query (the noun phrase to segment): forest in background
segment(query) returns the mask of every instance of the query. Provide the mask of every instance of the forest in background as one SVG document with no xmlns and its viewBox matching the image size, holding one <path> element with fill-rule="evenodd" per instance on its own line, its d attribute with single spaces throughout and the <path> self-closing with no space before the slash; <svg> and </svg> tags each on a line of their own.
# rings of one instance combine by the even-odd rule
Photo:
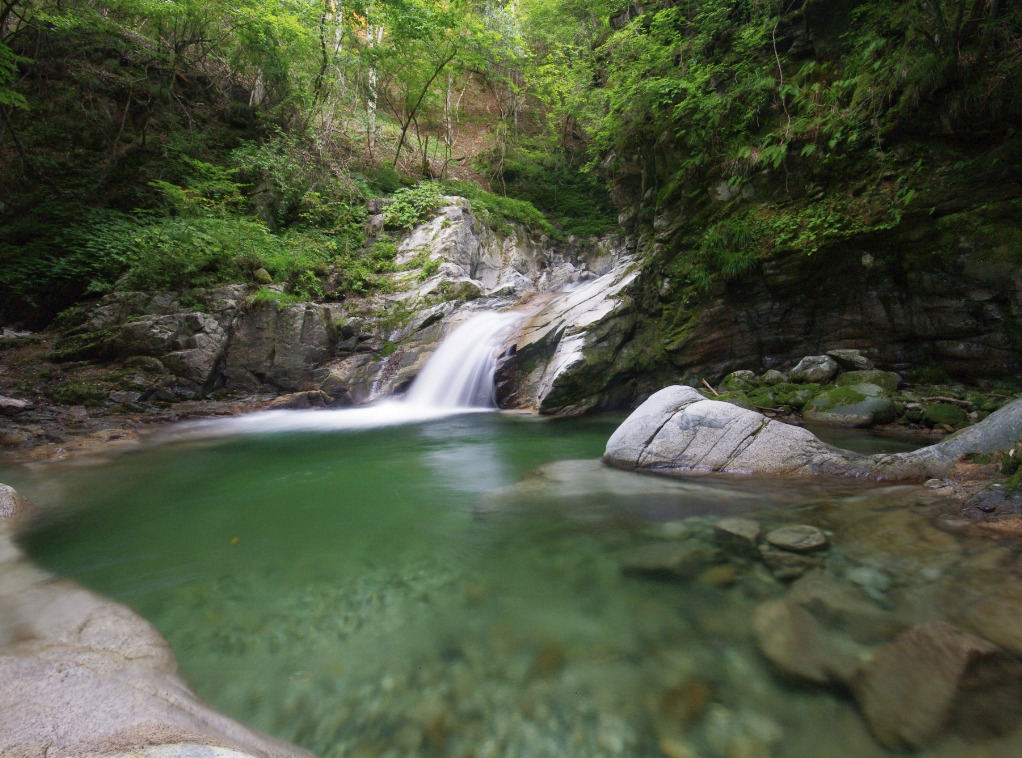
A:
<svg viewBox="0 0 1022 758">
<path fill-rule="evenodd" d="M 407 227 L 435 210 L 442 193 L 462 194 L 495 223 L 514 220 L 554 239 L 614 231 L 619 208 L 640 205 L 648 218 L 683 203 L 697 206 L 678 243 L 657 249 L 661 262 L 695 289 L 742 277 L 770 250 L 785 245 L 810 255 L 829 240 L 895 225 L 927 184 L 927 160 L 893 160 L 899 144 L 924 143 L 934 152 L 1014 140 L 1022 112 L 1022 9 L 1002 0 L 695 0 L 626 4 L 618 0 L 520 0 L 508 2 L 245 0 L 231 4 L 193 0 L 120 0 L 115 2 L 0 0 L 0 318 L 37 327 L 74 302 L 120 287 L 185 289 L 230 281 L 283 282 L 291 299 L 339 299 L 384 288 L 396 248 L 388 235 L 366 238 L 366 203 L 387 195 L 389 228 Z M 763 177 L 800 187 L 812 206 L 736 202 Z M 854 198 L 822 191 L 841 183 L 858 186 Z M 737 203 L 703 207 L 711 190 Z M 645 176 L 640 186 L 626 181 L 636 171 Z"/>
</svg>

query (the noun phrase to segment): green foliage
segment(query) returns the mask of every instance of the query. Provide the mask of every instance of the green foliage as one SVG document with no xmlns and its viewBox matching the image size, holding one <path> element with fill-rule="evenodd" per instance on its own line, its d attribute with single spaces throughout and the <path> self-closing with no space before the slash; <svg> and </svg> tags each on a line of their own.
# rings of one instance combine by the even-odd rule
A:
<svg viewBox="0 0 1022 758">
<path fill-rule="evenodd" d="M 761 236 L 752 219 L 730 219 L 719 223 L 707 230 L 702 239 L 699 254 L 703 261 L 726 281 L 739 279 L 758 266 Z"/>
<path fill-rule="evenodd" d="M 435 182 L 423 182 L 413 187 L 400 189 L 393 194 L 391 201 L 384 210 L 385 226 L 392 229 L 409 229 L 432 218 L 443 204 L 443 195 L 439 184 Z"/>
<path fill-rule="evenodd" d="M 375 241 L 367 250 L 341 255 L 337 261 L 337 287 L 340 292 L 361 295 L 382 291 L 388 291 L 392 285 L 387 275 L 395 270 L 396 245 L 389 237 Z"/>
<path fill-rule="evenodd" d="M 18 66 L 31 63 L 29 58 L 15 54 L 7 45 L 0 41 L 0 107 L 7 106 L 22 108 L 28 107 L 24 95 L 15 90 L 11 85 L 15 79 L 18 71 Z"/>
<path fill-rule="evenodd" d="M 563 152 L 539 139 L 520 141 L 509 148 L 499 161 L 490 155 L 491 173 L 496 172 L 509 195 L 526 201 L 538 209 L 566 234 L 586 237 L 599 235 L 611 230 L 616 225 L 616 212 L 610 202 L 606 186 L 594 173 L 581 170 Z"/>
<path fill-rule="evenodd" d="M 464 197 L 470 201 L 474 213 L 484 220 L 488 220 L 496 226 L 509 222 L 521 224 L 531 231 L 545 234 L 556 239 L 560 239 L 560 234 L 540 211 L 530 201 L 501 196 L 484 190 L 476 183 L 454 180 L 440 182 L 440 186 L 445 193 Z"/>
</svg>

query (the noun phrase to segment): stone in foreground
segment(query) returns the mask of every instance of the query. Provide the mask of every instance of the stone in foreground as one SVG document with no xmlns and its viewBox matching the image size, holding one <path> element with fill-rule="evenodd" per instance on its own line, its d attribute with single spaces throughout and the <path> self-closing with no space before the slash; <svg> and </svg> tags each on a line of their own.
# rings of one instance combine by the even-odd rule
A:
<svg viewBox="0 0 1022 758">
<path fill-rule="evenodd" d="M 1022 712 L 1022 665 L 995 644 L 940 621 L 911 629 L 880 650 L 863 670 L 852 690 L 876 738 L 887 747 L 901 750 L 919 748 L 945 732 L 980 738 L 1002 735 L 1015 727 Z"/>
</svg>

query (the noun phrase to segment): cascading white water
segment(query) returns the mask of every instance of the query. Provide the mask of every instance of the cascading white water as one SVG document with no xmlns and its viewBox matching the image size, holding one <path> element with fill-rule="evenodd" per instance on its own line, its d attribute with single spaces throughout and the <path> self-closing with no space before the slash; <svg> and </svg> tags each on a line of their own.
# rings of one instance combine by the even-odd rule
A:
<svg viewBox="0 0 1022 758">
<path fill-rule="evenodd" d="M 222 433 L 254 433 L 308 430 L 364 429 L 433 419 L 468 411 L 494 408 L 494 375 L 502 342 L 511 326 L 522 318 L 521 313 L 482 313 L 465 322 L 445 338 L 416 379 L 404 399 L 379 402 L 363 407 L 331 411 L 307 410 L 288 410 L 270 411 L 214 421 L 200 422 L 191 427 L 192 433 L 203 435 Z"/>
<path fill-rule="evenodd" d="M 463 324 L 446 337 L 411 386 L 405 400 L 408 405 L 441 408 L 474 408 L 494 406 L 494 377 L 501 340 L 508 328 L 520 318 L 520 314 L 491 312 L 480 315 Z"/>
</svg>

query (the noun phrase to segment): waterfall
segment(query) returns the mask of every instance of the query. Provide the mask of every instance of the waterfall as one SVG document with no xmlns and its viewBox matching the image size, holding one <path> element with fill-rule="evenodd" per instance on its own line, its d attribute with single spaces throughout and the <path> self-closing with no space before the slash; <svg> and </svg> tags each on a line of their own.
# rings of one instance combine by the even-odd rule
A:
<svg viewBox="0 0 1022 758">
<path fill-rule="evenodd" d="M 445 408 L 465 408 L 494 407 L 494 374 L 502 341 L 508 328 L 520 318 L 520 314 L 491 312 L 480 315 L 461 325 L 445 338 L 411 386 L 405 400 L 406 404 L 422 407 Z"/>
<path fill-rule="evenodd" d="M 488 312 L 475 316 L 452 331 L 442 342 L 413 382 L 405 398 L 372 403 L 363 407 L 329 411 L 307 410 L 274 410 L 227 419 L 198 422 L 188 428 L 198 436 L 222 433 L 256 433 L 290 431 L 322 431 L 344 429 L 363 429 L 435 419 L 458 413 L 494 408 L 494 374 L 503 340 L 511 326 L 521 318 L 521 314 Z"/>
</svg>

